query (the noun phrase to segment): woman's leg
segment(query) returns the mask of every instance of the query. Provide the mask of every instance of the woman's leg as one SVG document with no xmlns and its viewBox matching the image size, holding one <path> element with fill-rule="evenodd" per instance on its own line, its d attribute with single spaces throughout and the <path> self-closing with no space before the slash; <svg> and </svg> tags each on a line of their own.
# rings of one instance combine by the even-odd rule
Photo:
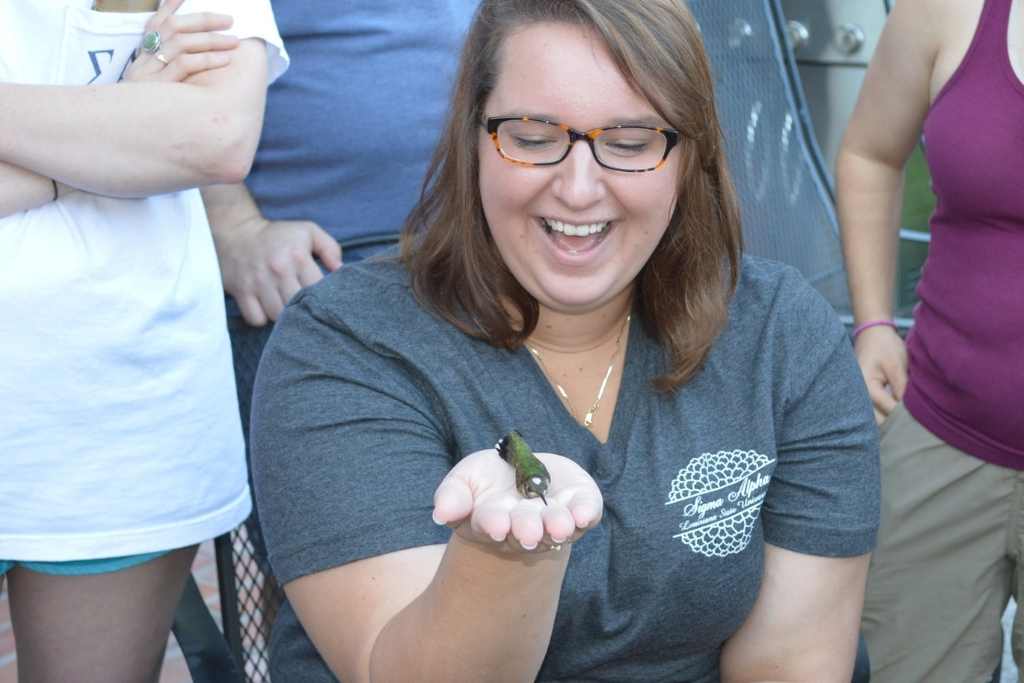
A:
<svg viewBox="0 0 1024 683">
<path fill-rule="evenodd" d="M 6 576 L 6 574 L 0 574 L 0 595 L 2 595 L 4 591 Z"/>
<path fill-rule="evenodd" d="M 900 405 L 882 428 L 882 518 L 878 544 L 871 561 L 862 624 L 872 668 L 871 683 L 943 682 L 987 683 L 999 662 L 1002 648 L 1001 617 L 1011 592 L 1014 515 L 1018 472 L 980 461 L 948 445 L 924 429 Z"/>
<path fill-rule="evenodd" d="M 108 683 L 112 681 L 155 683 L 158 678 L 174 613 L 197 548 L 191 546 L 176 550 L 145 563 L 116 572 L 76 576 L 54 576 L 16 567 L 8 573 L 10 605 L 16 643 L 19 683 L 51 683 L 69 681 L 84 683 Z"/>
<path fill-rule="evenodd" d="M 1014 661 L 1018 669 L 1018 681 L 1024 683 L 1024 471 L 1018 473 L 1017 484 L 1017 492 L 1014 511 L 1017 522 L 1014 529 L 1015 550 L 1014 555 L 1015 562 L 1014 573 L 1014 597 L 1017 604 L 1011 630 L 1011 649 Z"/>
</svg>

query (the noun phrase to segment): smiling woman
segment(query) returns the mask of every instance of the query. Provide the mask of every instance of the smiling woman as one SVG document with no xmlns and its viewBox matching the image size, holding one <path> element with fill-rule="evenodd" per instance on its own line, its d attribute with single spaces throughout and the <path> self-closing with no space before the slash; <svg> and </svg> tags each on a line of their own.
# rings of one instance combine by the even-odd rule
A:
<svg viewBox="0 0 1024 683">
<path fill-rule="evenodd" d="M 251 442 L 255 487 L 271 563 L 289 598 L 275 625 L 273 669 L 283 680 L 499 680 L 849 681 L 867 562 L 878 519 L 877 443 L 870 408 L 845 331 L 827 304 L 792 269 L 740 256 L 739 217 L 723 154 L 708 66 L 692 16 L 678 0 L 484 0 L 467 38 L 448 122 L 419 203 L 407 223 L 400 256 L 347 266 L 301 294 L 286 308 L 261 363 L 253 403 Z"/>
<path fill-rule="evenodd" d="M 605 306 L 618 294 L 620 310 L 636 284 L 636 303 L 647 313 L 645 321 L 667 345 L 676 362 L 659 385 L 676 386 L 692 375 L 723 325 L 729 295 L 736 283 L 741 240 L 737 200 L 727 170 L 714 101 L 711 76 L 695 23 L 687 12 L 668 12 L 659 2 L 628 9 L 616 3 L 581 20 L 589 4 L 510 2 L 490 7 L 491 30 L 470 32 L 464 53 L 472 54 L 454 97 L 452 116 L 430 175 L 431 188 L 410 218 L 404 253 L 418 294 L 464 332 L 513 347 L 532 333 L 539 317 L 538 300 L 563 312 Z M 544 281 L 525 262 L 536 257 L 558 267 Z M 500 237 L 519 226 L 525 239 L 511 254 L 512 243 Z M 559 286 L 574 292 L 560 304 L 543 288 Z M 463 268 L 437 269 L 437 260 L 458 259 Z M 592 290 L 585 290 L 579 277 L 588 266 Z M 581 227 L 596 236 L 585 240 L 561 238 L 579 235 Z M 478 229 L 481 211 L 489 221 L 490 232 Z M 506 315 L 509 304 L 517 310 L 515 324 Z M 551 240 L 536 240 L 536 229 L 549 233 Z M 473 312 L 469 325 L 459 310 Z M 688 198 L 676 212 L 677 197 Z M 602 258 L 615 266 L 602 269 Z"/>
<path fill-rule="evenodd" d="M 622 76 L 601 40 L 588 29 L 564 23 L 540 23 L 510 34 L 501 50 L 495 87 L 484 102 L 484 113 L 498 135 L 514 145 L 517 155 L 528 144 L 535 149 L 537 134 L 526 143 L 522 134 L 538 127 L 533 121 L 490 117 L 540 111 L 580 128 L 602 131 L 580 136 L 592 144 L 575 144 L 569 135 L 555 138 L 562 152 L 540 167 L 514 164 L 486 143 L 487 131 L 482 127 L 478 136 L 481 203 L 490 232 L 505 267 L 542 309 L 567 314 L 608 311 L 608 320 L 621 320 L 632 300 L 633 282 L 666 231 L 676 203 L 680 147 L 666 156 L 667 138 L 659 132 L 653 132 L 662 141 L 645 173 L 611 172 L 601 166 L 601 158 L 617 160 L 601 141 L 631 128 L 611 128 L 611 134 L 596 126 L 614 127 L 625 119 L 649 119 L 670 128 Z M 649 128 L 638 128 L 644 139 L 652 140 Z M 639 133 L 631 131 L 632 140 L 641 139 Z M 558 131 L 558 125 L 540 124 Z M 502 135 L 502 128 L 516 127 Z"/>
</svg>

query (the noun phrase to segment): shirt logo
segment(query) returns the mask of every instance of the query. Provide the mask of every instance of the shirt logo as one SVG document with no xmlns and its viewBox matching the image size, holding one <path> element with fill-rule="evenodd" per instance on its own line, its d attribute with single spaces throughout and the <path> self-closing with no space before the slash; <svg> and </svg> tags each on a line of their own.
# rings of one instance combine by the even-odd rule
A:
<svg viewBox="0 0 1024 683">
<path fill-rule="evenodd" d="M 724 557 L 742 552 L 748 545 L 767 490 L 776 460 L 752 450 L 733 450 L 701 454 L 681 469 L 671 484 L 666 506 L 677 505 L 682 517 L 679 527 L 680 533 L 673 536 L 695 552 L 708 557 Z"/>
</svg>

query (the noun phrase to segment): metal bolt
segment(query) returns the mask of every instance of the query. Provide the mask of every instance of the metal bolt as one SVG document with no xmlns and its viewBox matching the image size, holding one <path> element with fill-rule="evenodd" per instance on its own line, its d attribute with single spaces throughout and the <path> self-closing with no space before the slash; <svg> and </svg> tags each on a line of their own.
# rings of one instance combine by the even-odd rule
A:
<svg viewBox="0 0 1024 683">
<path fill-rule="evenodd" d="M 864 31 L 857 25 L 848 23 L 839 26 L 836 31 L 835 38 L 835 42 L 839 50 L 847 55 L 852 55 L 858 52 L 863 46 L 866 39 Z"/>
<path fill-rule="evenodd" d="M 729 31 L 728 43 L 731 48 L 739 48 L 745 41 L 753 36 L 754 32 L 753 28 L 749 22 L 741 18 L 738 18 L 733 21 Z"/>
<path fill-rule="evenodd" d="M 787 25 L 790 41 L 795 52 L 806 46 L 810 39 L 810 32 L 806 25 L 799 21 L 795 20 L 788 20 Z"/>
</svg>

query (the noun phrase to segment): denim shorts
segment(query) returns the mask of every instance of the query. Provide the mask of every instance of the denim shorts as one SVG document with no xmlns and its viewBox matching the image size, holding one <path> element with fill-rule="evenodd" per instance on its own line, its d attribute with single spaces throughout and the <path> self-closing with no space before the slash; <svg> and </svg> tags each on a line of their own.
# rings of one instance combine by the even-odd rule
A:
<svg viewBox="0 0 1024 683">
<path fill-rule="evenodd" d="M 158 552 L 90 560 L 55 562 L 45 562 L 0 560 L 0 576 L 5 575 L 7 571 L 17 566 L 39 573 L 58 576 L 75 576 L 99 574 L 119 571 L 136 566 L 165 555 L 171 551 L 158 551 Z"/>
</svg>

